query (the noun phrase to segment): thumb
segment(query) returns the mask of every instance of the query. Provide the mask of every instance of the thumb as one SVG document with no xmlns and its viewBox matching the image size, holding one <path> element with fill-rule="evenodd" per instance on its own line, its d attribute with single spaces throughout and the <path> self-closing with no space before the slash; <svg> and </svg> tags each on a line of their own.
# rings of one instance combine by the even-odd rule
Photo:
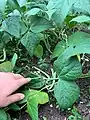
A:
<svg viewBox="0 0 90 120">
<path fill-rule="evenodd" d="M 20 93 L 16 93 L 16 94 L 11 95 L 7 97 L 6 101 L 7 101 L 5 105 L 6 106 L 8 106 L 10 104 L 21 100 L 24 99 L 25 95 L 24 97 L 24 94 Z"/>
</svg>

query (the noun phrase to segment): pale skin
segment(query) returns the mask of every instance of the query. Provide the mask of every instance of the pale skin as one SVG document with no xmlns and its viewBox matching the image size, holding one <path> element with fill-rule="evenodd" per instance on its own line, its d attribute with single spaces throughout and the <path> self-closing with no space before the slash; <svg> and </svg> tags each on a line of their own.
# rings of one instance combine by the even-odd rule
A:
<svg viewBox="0 0 90 120">
<path fill-rule="evenodd" d="M 24 94 L 20 93 L 14 93 L 15 91 L 25 84 L 26 84 L 30 81 L 27 79 L 26 79 L 22 76 L 18 74 L 10 73 L 0 72 L 0 108 L 8 106 L 10 104 L 21 100 L 24 99 Z"/>
</svg>

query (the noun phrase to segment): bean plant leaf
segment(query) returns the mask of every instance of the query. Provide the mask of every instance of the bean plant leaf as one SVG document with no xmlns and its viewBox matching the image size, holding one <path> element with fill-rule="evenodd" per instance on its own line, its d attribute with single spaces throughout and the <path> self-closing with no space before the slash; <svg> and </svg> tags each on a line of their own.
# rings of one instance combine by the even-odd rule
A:
<svg viewBox="0 0 90 120">
<path fill-rule="evenodd" d="M 63 0 L 56 0 L 58 1 L 54 0 L 49 0 L 47 7 L 48 10 L 57 9 L 61 7 L 61 4 Z"/>
<path fill-rule="evenodd" d="M 0 12 L 4 13 L 7 1 L 8 0 L 0 0 Z"/>
<path fill-rule="evenodd" d="M 11 104 L 8 106 L 10 110 L 17 111 L 19 111 L 21 109 L 16 103 L 12 103 L 14 104 Z"/>
<path fill-rule="evenodd" d="M 63 53 L 66 47 L 66 43 L 63 39 L 62 41 L 58 42 L 54 49 L 52 56 L 52 59 L 61 55 L 62 51 Z"/>
<path fill-rule="evenodd" d="M 6 113 L 3 109 L 0 109 L 0 120 L 8 120 L 8 117 Z"/>
<path fill-rule="evenodd" d="M 50 21 L 51 19 L 53 14 L 55 13 L 56 9 L 50 9 L 47 11 L 45 11 L 47 14 L 49 18 Z"/>
<path fill-rule="evenodd" d="M 13 16 L 6 18 L 4 22 L 3 20 L 2 26 L 2 30 L 7 32 L 12 35 L 18 38 L 20 38 L 21 35 L 25 33 L 27 29 L 24 23 L 24 22 L 21 21 L 20 17 L 16 16 Z"/>
<path fill-rule="evenodd" d="M 60 79 L 54 89 L 54 93 L 59 105 L 60 105 L 60 108 L 65 109 L 66 109 L 72 106 L 72 103 L 73 105 L 78 98 L 79 98 L 79 94 L 80 92 L 79 87 L 75 84 L 77 83 L 63 80 Z"/>
<path fill-rule="evenodd" d="M 52 28 L 53 26 L 51 22 L 44 18 L 35 16 L 35 18 L 34 16 L 31 20 L 31 27 L 30 28 L 32 32 L 37 33 L 41 32 L 48 29 Z"/>
<path fill-rule="evenodd" d="M 90 43 L 89 45 L 90 41 L 90 34 L 82 32 L 77 32 L 73 34 L 68 38 L 67 46 L 68 46 L 66 50 L 61 54 L 61 57 L 60 55 L 58 59 L 60 59 L 60 58 L 64 60 L 66 60 L 72 56 L 73 56 L 84 53 L 90 54 Z"/>
<path fill-rule="evenodd" d="M 29 18 L 31 15 L 35 15 L 42 9 L 38 8 L 32 8 L 31 10 L 27 11 L 25 15 L 27 15 Z"/>
<path fill-rule="evenodd" d="M 0 72 L 12 72 L 13 68 L 12 63 L 9 61 L 5 61 L 7 62 L 2 62 L 4 63 L 0 64 Z"/>
<path fill-rule="evenodd" d="M 73 46 L 74 47 L 78 45 L 84 41 L 84 42 L 88 40 L 90 38 L 90 34 L 83 32 L 76 32 L 74 33 L 68 37 L 67 44 L 68 47 Z"/>
<path fill-rule="evenodd" d="M 37 45 L 39 46 L 36 46 L 34 53 L 34 55 L 38 57 L 39 58 L 41 58 L 43 55 L 43 47 L 41 45 Z"/>
<path fill-rule="evenodd" d="M 79 23 L 88 22 L 90 21 L 90 17 L 85 15 L 81 15 L 81 16 L 76 17 L 71 20 L 70 22 L 73 22 L 74 21 Z"/>
<path fill-rule="evenodd" d="M 43 4 L 39 3 L 35 2 L 37 1 L 31 1 L 33 2 L 28 2 L 28 4 L 26 4 L 26 8 L 29 10 L 33 9 L 34 8 L 40 8 L 40 9 L 45 11 L 46 10 L 47 10 L 46 4 L 41 3 Z"/>
<path fill-rule="evenodd" d="M 17 1 L 18 0 L 7 0 L 7 5 L 10 9 L 15 10 L 16 9 L 20 11 L 21 11 L 20 7 Z"/>
<path fill-rule="evenodd" d="M 27 2 L 27 0 L 17 0 L 18 3 L 20 7 L 23 7 Z"/>
<path fill-rule="evenodd" d="M 28 84 L 31 89 L 38 89 L 42 88 L 45 84 L 45 80 L 42 79 L 44 78 L 41 78 L 37 75 L 33 73 L 29 74 L 28 77 L 30 77 L 32 79 L 29 84 Z"/>
<path fill-rule="evenodd" d="M 38 106 L 37 101 L 33 96 L 31 100 L 30 98 L 30 101 L 27 101 L 27 111 L 31 117 L 32 119 L 33 120 L 38 120 Z"/>
<path fill-rule="evenodd" d="M 58 24 L 59 24 L 63 22 L 64 22 L 64 20 L 68 14 L 68 13 L 70 10 L 72 6 L 75 2 L 75 0 L 70 1 L 72 0 L 59 0 L 55 2 L 56 1 L 52 0 L 51 1 L 52 5 L 53 5 L 52 9 L 58 9 L 56 11 L 52 16 L 52 20 L 56 21 L 54 22 Z M 55 6 L 54 4 L 55 3 Z M 56 20 L 56 18 L 57 18 L 57 19 Z"/>
<path fill-rule="evenodd" d="M 41 79 L 37 78 L 38 79 L 31 80 L 30 84 L 30 88 L 36 89 L 40 89 L 41 88 L 45 85 L 45 81 Z"/>
<path fill-rule="evenodd" d="M 73 9 L 77 12 L 87 13 L 90 14 L 90 1 L 88 0 L 79 0 L 75 1 L 75 4 L 73 5 Z"/>
<path fill-rule="evenodd" d="M 75 80 L 81 76 L 82 72 L 82 67 L 80 62 L 79 62 L 77 57 L 73 57 L 69 58 L 69 59 L 65 61 L 61 61 L 61 59 L 57 59 L 54 63 L 54 67 L 56 71 L 59 76 L 59 78 L 61 78 L 65 80 L 70 81 Z"/>
<path fill-rule="evenodd" d="M 81 32 L 77 32 L 75 33 L 68 38 L 67 42 L 67 46 L 68 46 L 65 51 L 61 54 L 55 62 L 54 65 L 55 68 L 57 73 L 59 76 L 60 77 L 64 78 L 65 76 L 65 79 L 76 80 L 74 79 L 78 78 L 82 71 L 81 70 L 82 68 L 78 60 L 79 59 L 73 58 L 75 57 L 69 58 L 72 56 L 73 56 L 83 53 L 90 53 L 90 43 L 89 45 L 90 41 L 90 35 L 86 33 Z"/>
<path fill-rule="evenodd" d="M 5 49 L 5 45 L 10 41 L 10 36 L 6 33 L 2 34 L 4 33 L 0 32 L 0 49 L 1 51 L 4 47 Z"/>
<path fill-rule="evenodd" d="M 21 42 L 25 47 L 28 51 L 30 56 L 33 56 L 34 52 L 35 49 L 38 44 L 39 44 L 40 40 L 44 39 L 43 38 L 43 35 L 40 33 L 36 34 L 31 32 L 28 32 L 22 37 Z"/>
<path fill-rule="evenodd" d="M 44 92 L 39 92 L 38 97 L 38 103 L 40 104 L 44 104 L 48 102 L 49 100 L 48 94 Z"/>
<path fill-rule="evenodd" d="M 49 101 L 48 94 L 46 92 L 42 92 L 35 90 L 30 90 L 28 99 L 26 100 L 32 100 L 30 99 L 35 98 L 36 99 L 38 104 L 44 104 L 48 102 Z"/>
<path fill-rule="evenodd" d="M 27 99 L 27 111 L 30 115 L 33 120 L 38 120 L 38 104 L 44 104 L 48 102 L 49 101 L 48 94 L 44 92 L 42 92 L 35 90 L 31 90 L 29 93 L 29 95 Z"/>
</svg>

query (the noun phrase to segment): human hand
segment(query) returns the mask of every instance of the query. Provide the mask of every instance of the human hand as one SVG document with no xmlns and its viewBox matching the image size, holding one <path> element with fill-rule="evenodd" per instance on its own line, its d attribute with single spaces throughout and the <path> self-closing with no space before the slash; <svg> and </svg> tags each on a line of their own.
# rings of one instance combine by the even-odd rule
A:
<svg viewBox="0 0 90 120">
<path fill-rule="evenodd" d="M 22 100 L 24 97 L 25 96 L 21 93 L 14 93 L 13 95 L 13 91 L 14 92 L 18 89 L 23 85 L 29 82 L 30 81 L 26 79 L 22 76 L 18 74 L 10 73 L 0 72 L 0 107 L 5 107 L 12 103 Z"/>
</svg>

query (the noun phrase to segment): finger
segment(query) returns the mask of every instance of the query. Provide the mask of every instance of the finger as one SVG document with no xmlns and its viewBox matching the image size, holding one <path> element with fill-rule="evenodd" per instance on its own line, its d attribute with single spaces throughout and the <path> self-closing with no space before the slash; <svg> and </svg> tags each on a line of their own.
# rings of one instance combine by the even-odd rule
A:
<svg viewBox="0 0 90 120">
<path fill-rule="evenodd" d="M 25 95 L 24 97 L 24 94 L 20 93 L 16 93 L 16 94 L 11 95 L 7 97 L 5 106 L 7 106 L 12 103 L 14 103 L 23 99 L 24 99 Z"/>
<path fill-rule="evenodd" d="M 25 84 L 27 84 L 30 80 L 31 79 L 22 78 L 14 81 L 14 87 L 13 85 L 11 93 L 8 94 L 11 94 L 17 90 L 18 89 Z"/>
<path fill-rule="evenodd" d="M 31 79 L 22 78 L 20 79 L 18 79 L 16 85 L 17 83 L 17 87 L 21 87 L 22 86 L 25 84 L 27 84 L 30 80 Z"/>
<path fill-rule="evenodd" d="M 22 86 L 25 84 L 27 84 L 30 80 L 29 79 L 21 78 L 22 79 L 14 80 L 14 83 L 11 84 L 11 88 L 8 92 L 7 90 L 7 95 L 10 95 L 11 94 L 17 90 Z"/>
<path fill-rule="evenodd" d="M 19 79 L 23 78 L 23 76 L 19 74 L 13 74 L 13 75 L 16 80 Z"/>
<path fill-rule="evenodd" d="M 6 73 L 14 77 L 16 80 L 19 79 L 23 78 L 23 76 L 22 75 L 9 72 Z"/>
</svg>

